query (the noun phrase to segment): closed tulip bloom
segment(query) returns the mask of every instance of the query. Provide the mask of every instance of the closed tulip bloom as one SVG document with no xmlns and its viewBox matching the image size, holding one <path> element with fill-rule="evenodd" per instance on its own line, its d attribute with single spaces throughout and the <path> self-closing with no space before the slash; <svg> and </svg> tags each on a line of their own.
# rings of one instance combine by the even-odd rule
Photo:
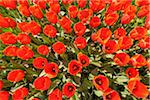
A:
<svg viewBox="0 0 150 100">
<path fill-rule="evenodd" d="M 59 13 L 60 11 L 60 5 L 58 1 L 59 0 L 50 0 L 49 2 L 50 10 L 54 11 L 55 13 Z"/>
<path fill-rule="evenodd" d="M 53 24 L 56 24 L 58 22 L 58 18 L 57 13 L 51 10 L 47 12 L 46 13 L 46 17 L 49 22 Z"/>
<path fill-rule="evenodd" d="M 90 9 L 86 9 L 88 8 L 81 10 L 78 12 L 78 18 L 82 21 L 80 22 L 86 23 L 90 18 L 93 14 L 93 11 Z"/>
<path fill-rule="evenodd" d="M 48 97 L 48 100 L 62 100 L 62 91 L 61 91 L 57 88 L 51 92 Z"/>
<path fill-rule="evenodd" d="M 33 57 L 34 56 L 34 52 L 31 50 L 32 49 L 27 46 L 23 45 L 16 51 L 17 53 L 17 57 L 23 60 L 27 60 Z"/>
<path fill-rule="evenodd" d="M 37 18 L 39 19 L 43 18 L 43 14 L 39 6 L 37 5 L 32 5 L 34 6 L 30 6 L 29 9 L 32 15 Z"/>
<path fill-rule="evenodd" d="M 46 58 L 40 57 L 38 57 L 34 59 L 33 62 L 33 66 L 38 69 L 43 69 L 44 68 L 47 63 L 48 65 L 48 62 Z"/>
<path fill-rule="evenodd" d="M 35 89 L 38 90 L 46 90 L 50 87 L 51 83 L 51 82 L 50 78 L 43 76 L 36 78 L 33 83 Z"/>
<path fill-rule="evenodd" d="M 12 56 L 13 57 L 17 56 L 17 52 L 16 52 L 18 49 L 18 47 L 14 46 L 7 46 L 3 51 L 4 55 L 8 56 Z"/>
<path fill-rule="evenodd" d="M 86 6 L 87 0 L 77 0 L 78 5 L 80 8 L 84 8 Z"/>
<path fill-rule="evenodd" d="M 143 39 L 139 40 L 138 46 L 141 48 L 146 49 L 146 48 L 150 48 L 150 36 L 145 36 Z"/>
<path fill-rule="evenodd" d="M 1 40 L 3 44 L 7 45 L 11 44 L 15 44 L 17 42 L 17 38 L 13 33 L 9 32 L 5 32 L 5 33 L 0 34 L 0 40 Z"/>
<path fill-rule="evenodd" d="M 38 45 L 37 51 L 39 54 L 44 55 L 48 55 L 48 54 L 50 51 L 47 45 L 40 45 L 39 47 Z"/>
<path fill-rule="evenodd" d="M 9 23 L 7 19 L 1 15 L 0 16 L 0 27 L 4 28 L 8 28 L 9 27 Z"/>
<path fill-rule="evenodd" d="M 63 43 L 58 41 L 59 42 L 54 43 L 52 46 L 54 52 L 58 54 L 62 54 L 66 52 L 66 48 L 64 44 Z"/>
<path fill-rule="evenodd" d="M 0 100 L 9 100 L 9 95 L 10 97 L 9 92 L 5 91 L 0 91 Z"/>
<path fill-rule="evenodd" d="M 56 36 L 57 31 L 55 27 L 51 25 L 47 25 L 43 28 L 45 29 L 43 30 L 45 35 L 51 38 L 57 37 Z"/>
<path fill-rule="evenodd" d="M 29 17 L 31 14 L 29 10 L 29 7 L 25 5 L 20 5 L 18 8 L 19 12 L 23 15 L 27 17 Z"/>
<path fill-rule="evenodd" d="M 105 2 L 102 0 L 90 0 L 89 5 L 89 6 L 91 10 L 92 8 L 93 12 L 97 12 L 101 10 L 105 7 Z"/>
<path fill-rule="evenodd" d="M 98 27 L 101 23 L 101 21 L 99 17 L 95 16 L 91 18 L 90 23 L 89 22 L 90 27 L 94 28 Z"/>
<path fill-rule="evenodd" d="M 150 4 L 150 2 L 146 0 L 135 0 L 135 4 L 138 6 L 142 6 Z"/>
<path fill-rule="evenodd" d="M 23 70 L 17 69 L 15 70 L 13 70 L 9 72 L 7 76 L 7 80 L 9 80 L 11 82 L 18 82 L 24 79 L 25 73 Z"/>
<path fill-rule="evenodd" d="M 141 18 L 145 16 L 147 16 L 148 12 L 149 14 L 149 9 L 148 9 L 150 6 L 148 5 L 144 5 L 146 6 L 142 6 L 138 12 L 137 15 L 140 19 Z"/>
<path fill-rule="evenodd" d="M 5 20 L 7 20 L 9 24 L 9 27 L 13 28 L 16 27 L 16 21 L 13 19 L 9 17 L 5 17 Z"/>
<path fill-rule="evenodd" d="M 13 100 L 21 100 L 25 98 L 28 94 L 29 90 L 28 92 L 28 88 L 24 87 L 20 87 L 22 88 L 19 88 L 13 92 L 12 96 Z"/>
<path fill-rule="evenodd" d="M 28 27 L 30 27 L 29 32 L 33 33 L 31 34 L 34 35 L 38 35 L 42 30 L 41 31 L 41 27 L 37 22 L 33 21 L 31 21 L 28 23 Z"/>
<path fill-rule="evenodd" d="M 83 49 L 86 47 L 87 43 L 85 38 L 83 37 L 78 37 L 74 40 L 74 44 L 78 47 L 76 48 Z"/>
<path fill-rule="evenodd" d="M 74 25 L 74 30 L 77 36 L 81 36 L 84 35 L 85 31 L 86 31 L 86 27 L 83 23 L 79 22 Z"/>
<path fill-rule="evenodd" d="M 17 36 L 17 40 L 22 44 L 30 44 L 31 39 L 30 38 L 27 34 L 21 33 Z"/>
<path fill-rule="evenodd" d="M 68 13 L 71 19 L 72 18 L 76 18 L 78 13 L 78 8 L 75 6 L 72 5 L 68 7 Z"/>
<path fill-rule="evenodd" d="M 71 24 L 72 24 L 71 20 L 65 16 L 63 17 L 59 20 L 59 23 L 66 33 L 68 33 L 72 32 Z"/>
</svg>

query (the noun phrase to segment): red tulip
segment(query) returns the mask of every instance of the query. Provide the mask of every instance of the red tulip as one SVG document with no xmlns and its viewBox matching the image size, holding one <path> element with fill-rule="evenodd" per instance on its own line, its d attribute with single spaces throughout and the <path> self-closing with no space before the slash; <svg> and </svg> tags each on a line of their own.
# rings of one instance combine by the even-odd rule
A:
<svg viewBox="0 0 150 100">
<path fill-rule="evenodd" d="M 79 22 L 74 25 L 74 30 L 77 36 L 81 36 L 84 35 L 85 31 L 86 31 L 86 27 L 83 23 Z"/>
<path fill-rule="evenodd" d="M 114 53 L 118 50 L 118 43 L 117 45 L 116 41 L 112 40 L 109 40 L 105 43 L 107 44 L 104 44 L 102 48 L 103 48 L 104 52 L 109 54 Z"/>
<path fill-rule="evenodd" d="M 59 68 L 57 64 L 53 62 L 50 63 L 45 65 L 44 70 L 46 74 L 49 78 L 53 78 L 56 77 L 59 71 Z"/>
<path fill-rule="evenodd" d="M 109 87 L 109 82 L 108 78 L 102 75 L 97 75 L 99 76 L 95 76 L 93 80 L 93 83 L 96 88 L 97 89 L 103 91 L 107 90 Z"/>
<path fill-rule="evenodd" d="M 40 6 L 36 5 L 32 5 L 34 6 L 30 6 L 29 9 L 29 10 L 33 16 L 39 19 L 43 18 L 43 14 L 40 8 Z"/>
<path fill-rule="evenodd" d="M 90 9 L 94 11 L 92 12 L 97 12 L 101 10 L 105 7 L 105 2 L 102 0 L 90 0 L 89 5 Z"/>
<path fill-rule="evenodd" d="M 73 96 L 75 93 L 76 89 L 75 85 L 70 82 L 66 83 L 65 83 L 62 90 L 64 95 L 69 98 Z"/>
<path fill-rule="evenodd" d="M 143 38 L 143 36 L 144 38 L 147 33 L 147 29 L 143 27 L 138 26 L 136 27 L 130 31 L 130 34 L 129 34 L 131 38 L 135 40 L 139 40 Z"/>
<path fill-rule="evenodd" d="M 86 9 L 88 8 L 81 10 L 78 12 L 78 18 L 82 21 L 80 22 L 86 23 L 90 18 L 93 14 L 93 11 L 90 9 Z"/>
<path fill-rule="evenodd" d="M 129 62 L 130 58 L 131 57 L 127 54 L 123 52 L 122 53 L 118 53 L 113 57 L 115 58 L 113 58 L 115 63 L 120 66 L 124 66 Z"/>
<path fill-rule="evenodd" d="M 133 42 L 131 38 L 127 36 L 122 36 L 124 37 L 120 37 L 118 41 L 119 50 L 120 49 L 129 49 L 133 44 Z"/>
<path fill-rule="evenodd" d="M 49 100 L 62 100 L 62 90 L 61 92 L 58 88 L 54 90 L 49 94 L 48 99 Z"/>
<path fill-rule="evenodd" d="M 68 7 L 68 14 L 70 17 L 71 18 L 76 18 L 78 13 L 78 8 L 75 6 L 72 5 Z"/>
<path fill-rule="evenodd" d="M 17 35 L 17 40 L 22 44 L 30 44 L 31 39 L 30 38 L 27 34 L 21 33 L 19 33 L 18 37 Z"/>
<path fill-rule="evenodd" d="M 1 40 L 3 44 L 7 45 L 11 44 L 15 44 L 17 42 L 17 38 L 13 33 L 9 32 L 5 32 L 5 33 L 0 34 L 0 40 Z"/>
<path fill-rule="evenodd" d="M 54 52 L 58 54 L 62 54 L 66 52 L 66 48 L 64 44 L 63 43 L 58 41 L 59 42 L 54 43 L 52 46 Z"/>
<path fill-rule="evenodd" d="M 9 100 L 9 92 L 5 91 L 0 91 L 0 100 Z"/>
<path fill-rule="evenodd" d="M 114 32 L 114 37 L 117 39 L 126 35 L 126 30 L 123 28 L 117 28 Z"/>
<path fill-rule="evenodd" d="M 23 45 L 16 51 L 17 53 L 17 57 L 21 58 L 23 60 L 27 60 L 33 57 L 34 56 L 34 52 L 27 46 Z"/>
<path fill-rule="evenodd" d="M 139 72 L 134 68 L 127 68 L 126 71 L 126 76 L 129 78 L 138 78 L 139 76 Z"/>
<path fill-rule="evenodd" d="M 48 65 L 48 60 L 46 58 L 40 57 L 38 57 L 34 59 L 33 62 L 33 66 L 38 69 L 43 69 L 44 68 L 47 63 Z"/>
<path fill-rule="evenodd" d="M 114 90 L 113 90 L 110 88 L 109 88 L 104 92 L 103 96 L 103 100 L 121 100 L 121 99 L 118 92 Z"/>
<path fill-rule="evenodd" d="M 27 96 L 29 91 L 28 92 L 28 88 L 24 87 L 22 87 L 16 90 L 15 91 L 12 95 L 13 100 L 22 100 Z"/>
<path fill-rule="evenodd" d="M 115 21 L 116 23 L 119 17 L 119 15 L 118 14 L 114 12 L 115 13 L 110 13 L 106 15 L 104 20 L 106 24 L 106 25 L 110 26 L 114 25 Z"/>
<path fill-rule="evenodd" d="M 146 60 L 144 56 L 140 54 L 135 54 L 137 55 L 132 56 L 129 62 L 129 64 L 137 68 L 141 67 L 146 65 Z"/>
<path fill-rule="evenodd" d="M 9 56 L 17 56 L 16 50 L 17 52 L 18 48 L 19 47 L 13 46 L 7 46 L 3 51 L 4 55 Z"/>
<path fill-rule="evenodd" d="M 38 90 L 46 90 L 50 87 L 51 83 L 51 81 L 48 77 L 42 76 L 40 77 L 39 77 L 35 79 L 33 84 L 35 89 Z"/>
<path fill-rule="evenodd" d="M 11 81 L 12 82 L 18 82 L 24 79 L 25 74 L 23 70 L 17 69 L 15 70 L 13 70 L 9 72 L 7 76 L 7 80 Z"/>
<path fill-rule="evenodd" d="M 37 51 L 39 54 L 44 55 L 48 55 L 48 54 L 50 51 L 47 45 L 40 45 L 39 47 L 38 45 Z"/>
<path fill-rule="evenodd" d="M 98 30 L 96 34 L 97 34 L 97 42 L 103 45 L 104 44 L 111 38 L 112 34 L 112 32 L 107 28 L 100 28 L 102 29 Z"/>
<path fill-rule="evenodd" d="M 0 80 L 0 91 L 2 89 L 4 84 L 2 80 Z"/>
<path fill-rule="evenodd" d="M 75 60 L 71 60 L 68 65 L 68 71 L 71 75 L 75 76 L 77 74 L 82 71 L 82 64 L 79 62 Z"/>
<path fill-rule="evenodd" d="M 51 25 L 47 25 L 43 28 L 45 29 L 43 30 L 45 35 L 49 36 L 48 37 L 52 38 L 56 37 L 57 30 L 56 29 L 56 28 Z"/>
<path fill-rule="evenodd" d="M 49 22 L 53 24 L 56 24 L 58 21 L 57 13 L 51 10 L 46 13 L 46 17 Z"/>
<path fill-rule="evenodd" d="M 127 87 L 130 93 L 132 94 L 137 98 L 146 98 L 149 94 L 149 92 L 147 86 L 140 82 L 138 79 L 134 78 L 130 80 L 129 81 Z"/>
<path fill-rule="evenodd" d="M 77 37 L 74 41 L 74 44 L 78 47 L 76 48 L 83 49 L 86 47 L 87 43 L 85 38 L 81 37 Z"/>
<path fill-rule="evenodd" d="M 101 21 L 99 17 L 95 16 L 91 18 L 90 23 L 89 22 L 90 27 L 94 28 L 98 27 L 101 23 Z"/>
<path fill-rule="evenodd" d="M 90 60 L 88 56 L 84 54 L 83 55 L 80 51 L 80 53 L 78 53 L 77 57 L 80 63 L 81 63 L 83 67 L 87 67 L 90 63 Z"/>
</svg>

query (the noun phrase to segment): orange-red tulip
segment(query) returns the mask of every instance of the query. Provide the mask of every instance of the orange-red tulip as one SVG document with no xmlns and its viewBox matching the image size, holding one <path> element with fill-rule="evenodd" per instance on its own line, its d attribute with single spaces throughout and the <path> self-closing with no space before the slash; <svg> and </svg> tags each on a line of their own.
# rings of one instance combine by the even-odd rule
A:
<svg viewBox="0 0 150 100">
<path fill-rule="evenodd" d="M 109 81 L 107 77 L 102 75 L 97 75 L 99 76 L 95 76 L 93 80 L 93 83 L 96 88 L 97 89 L 103 91 L 107 90 L 109 87 Z"/>
<path fill-rule="evenodd" d="M 130 93 L 132 94 L 137 98 L 146 98 L 149 94 L 149 92 L 147 86 L 140 82 L 138 79 L 134 78 L 130 80 L 129 81 L 127 87 Z"/>
</svg>

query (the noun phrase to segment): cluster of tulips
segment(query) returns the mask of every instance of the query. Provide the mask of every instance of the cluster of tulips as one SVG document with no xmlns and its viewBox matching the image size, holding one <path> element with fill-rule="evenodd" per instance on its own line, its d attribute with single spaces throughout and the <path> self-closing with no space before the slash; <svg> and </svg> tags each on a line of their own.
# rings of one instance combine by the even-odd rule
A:
<svg viewBox="0 0 150 100">
<path fill-rule="evenodd" d="M 150 60 L 149 56 L 150 40 L 150 0 L 0 0 L 0 100 L 102 100 L 145 100 L 149 98 L 150 93 L 148 83 L 149 85 L 149 80 Z M 124 76 L 124 80 L 120 78 Z"/>
</svg>

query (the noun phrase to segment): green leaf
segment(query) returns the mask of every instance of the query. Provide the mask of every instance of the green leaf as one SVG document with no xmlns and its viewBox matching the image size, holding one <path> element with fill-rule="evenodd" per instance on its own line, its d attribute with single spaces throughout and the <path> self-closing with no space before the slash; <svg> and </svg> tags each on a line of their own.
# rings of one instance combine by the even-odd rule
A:
<svg viewBox="0 0 150 100">
<path fill-rule="evenodd" d="M 12 28 L 3 28 L 2 31 L 5 32 L 13 32 Z"/>
<path fill-rule="evenodd" d="M 129 79 L 125 76 L 117 76 L 117 80 L 116 78 L 117 83 L 121 83 L 129 81 L 127 80 Z"/>
<path fill-rule="evenodd" d="M 99 97 L 103 95 L 103 92 L 98 90 L 94 90 L 94 94 Z"/>
<path fill-rule="evenodd" d="M 80 100 L 78 96 L 77 95 L 77 91 L 72 98 L 74 100 Z"/>
<path fill-rule="evenodd" d="M 80 92 L 85 91 L 89 90 L 87 89 L 93 86 L 92 85 L 91 81 L 89 81 L 89 80 L 85 78 L 82 84 L 78 89 Z"/>
</svg>

